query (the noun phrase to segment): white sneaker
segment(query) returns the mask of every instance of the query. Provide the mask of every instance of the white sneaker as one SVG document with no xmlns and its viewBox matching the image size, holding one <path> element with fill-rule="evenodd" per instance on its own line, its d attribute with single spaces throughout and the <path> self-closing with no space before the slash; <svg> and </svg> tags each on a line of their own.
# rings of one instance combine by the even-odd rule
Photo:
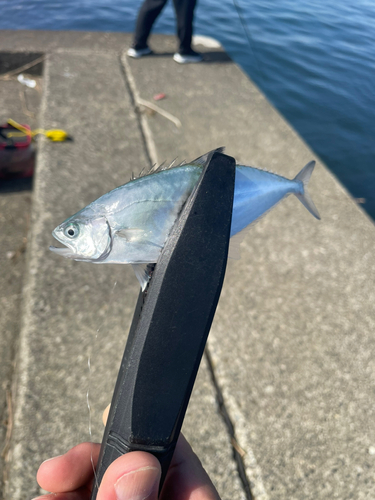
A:
<svg viewBox="0 0 375 500">
<path fill-rule="evenodd" d="M 135 58 L 139 58 L 143 56 L 148 55 L 152 53 L 152 51 L 149 47 L 145 47 L 147 48 L 137 50 L 132 47 L 128 49 L 127 54 L 130 57 Z"/>
<path fill-rule="evenodd" d="M 185 54 L 175 53 L 173 57 L 174 61 L 180 64 L 195 63 L 201 62 L 203 59 L 202 55 L 196 52 L 193 51 L 189 54 Z"/>
</svg>

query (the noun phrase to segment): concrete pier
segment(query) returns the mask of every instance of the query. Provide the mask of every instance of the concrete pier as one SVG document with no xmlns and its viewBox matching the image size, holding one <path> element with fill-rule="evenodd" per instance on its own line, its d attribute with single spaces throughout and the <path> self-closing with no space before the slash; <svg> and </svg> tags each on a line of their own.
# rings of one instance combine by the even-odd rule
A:
<svg viewBox="0 0 375 500">
<path fill-rule="evenodd" d="M 7 317 L 19 317 L 20 327 L 1 320 L 1 359 L 3 383 L 0 405 L 3 424 L 0 436 L 4 442 L 7 428 L 11 437 L 3 455 L 3 499 L 12 500 L 30 499 L 42 493 L 34 478 L 40 462 L 82 441 L 100 441 L 102 433 L 101 412 L 109 403 L 138 292 L 138 284 L 129 266 L 95 266 L 63 259 L 47 250 L 53 242 L 51 231 L 59 223 L 107 191 L 128 181 L 131 174 L 156 161 L 190 160 L 221 145 L 240 163 L 266 168 L 292 178 L 311 158 L 319 160 L 308 189 L 323 218 L 317 222 L 293 196 L 289 198 L 249 230 L 242 245 L 241 260 L 229 262 L 224 287 L 183 429 L 223 499 L 369 499 L 375 497 L 375 356 L 374 317 L 375 227 L 314 154 L 221 48 L 197 46 L 206 55 L 203 64 L 178 66 L 172 59 L 175 38 L 155 35 L 150 42 L 157 55 L 138 60 L 128 60 L 124 51 L 130 44 L 130 35 L 101 33 L 0 31 L 0 54 L 45 54 L 42 73 L 43 82 L 38 127 L 66 129 L 74 141 L 58 144 L 39 139 L 23 285 L 22 308 L 17 310 L 17 298 L 7 304 Z M 10 284 L 4 268 L 13 265 L 6 256 L 11 244 L 8 236 L 0 235 L 1 282 L 4 288 L 20 278 L 16 272 Z M 143 104 L 144 100 L 155 104 L 178 120 L 181 126 Z M 164 92 L 167 98 L 155 103 L 152 96 Z M 2 211 L 7 214 L 7 200 L 0 193 Z M 7 348 L 18 334 L 17 344 Z"/>
</svg>

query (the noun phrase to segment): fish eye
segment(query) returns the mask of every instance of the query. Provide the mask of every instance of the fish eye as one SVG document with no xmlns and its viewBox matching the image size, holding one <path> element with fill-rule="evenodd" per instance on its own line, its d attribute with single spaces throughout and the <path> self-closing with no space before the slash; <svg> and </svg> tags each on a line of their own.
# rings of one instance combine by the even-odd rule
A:
<svg viewBox="0 0 375 500">
<path fill-rule="evenodd" d="M 70 238 L 74 238 L 78 236 L 79 232 L 79 227 L 77 224 L 73 223 L 71 224 L 69 224 L 64 230 L 65 237 L 66 236 Z"/>
</svg>

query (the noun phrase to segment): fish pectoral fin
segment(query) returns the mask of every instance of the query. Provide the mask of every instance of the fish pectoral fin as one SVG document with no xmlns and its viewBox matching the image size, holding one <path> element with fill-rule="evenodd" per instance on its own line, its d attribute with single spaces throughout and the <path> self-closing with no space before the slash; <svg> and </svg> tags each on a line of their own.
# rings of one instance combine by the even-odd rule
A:
<svg viewBox="0 0 375 500">
<path fill-rule="evenodd" d="M 140 264 L 132 264 L 132 267 L 139 282 L 141 287 L 142 291 L 144 291 L 150 279 L 149 268 L 149 264 L 147 263 L 142 263 Z"/>
<path fill-rule="evenodd" d="M 210 154 L 216 152 L 223 153 L 225 149 L 225 147 L 221 147 L 216 149 L 215 149 L 203 155 L 188 163 L 190 165 L 200 166 L 204 166 L 206 163 Z"/>
<path fill-rule="evenodd" d="M 130 241 L 136 239 L 138 239 L 144 232 L 144 230 L 139 228 L 124 228 L 117 231 L 116 231 L 115 235 Z"/>
</svg>

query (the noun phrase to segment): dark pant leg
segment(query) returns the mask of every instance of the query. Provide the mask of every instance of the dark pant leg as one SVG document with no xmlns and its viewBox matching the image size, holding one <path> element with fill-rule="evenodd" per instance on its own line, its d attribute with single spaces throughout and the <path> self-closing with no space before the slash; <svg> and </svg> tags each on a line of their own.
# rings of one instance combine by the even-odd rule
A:
<svg viewBox="0 0 375 500">
<path fill-rule="evenodd" d="M 135 32 L 134 37 L 133 47 L 138 50 L 147 47 L 147 40 L 151 31 L 153 24 L 165 5 L 168 0 L 145 0 L 140 9 L 137 19 Z"/>
<path fill-rule="evenodd" d="M 196 4 L 196 0 L 173 0 L 176 13 L 177 21 L 177 34 L 180 42 L 179 49 L 180 54 L 187 54 L 191 49 L 191 45 L 193 29 L 193 21 L 194 11 Z"/>
</svg>

